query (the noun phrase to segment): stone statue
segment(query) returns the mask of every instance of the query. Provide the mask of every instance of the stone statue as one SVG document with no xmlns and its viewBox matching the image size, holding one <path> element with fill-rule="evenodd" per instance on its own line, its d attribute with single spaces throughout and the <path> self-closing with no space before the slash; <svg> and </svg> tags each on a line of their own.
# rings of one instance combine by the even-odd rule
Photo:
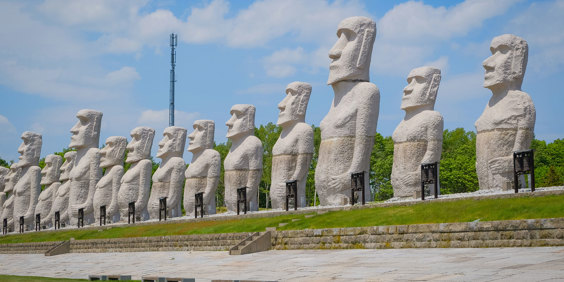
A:
<svg viewBox="0 0 564 282">
<path fill-rule="evenodd" d="M 524 39 L 510 34 L 506 34 L 494 38 L 491 43 L 490 48 L 492 55 L 482 63 L 485 70 L 484 87 L 492 90 L 492 95 L 482 114 L 475 124 L 477 130 L 476 145 L 476 167 L 480 189 L 508 189 L 513 187 L 513 151 L 529 150 L 533 137 L 536 114 L 531 97 L 526 93 L 521 91 L 521 87 L 526 68 L 528 56 L 528 45 Z"/>
<path fill-rule="evenodd" d="M 71 184 L 70 177 L 71 170 L 73 169 L 77 153 L 76 151 L 69 151 L 64 154 L 65 161 L 60 168 L 60 175 L 59 180 L 61 183 L 58 188 L 52 192 L 54 193 L 52 206 L 50 212 L 44 220 L 41 221 L 48 222 L 52 222 L 53 226 L 55 223 L 55 213 L 59 211 L 60 221 L 61 226 L 68 226 L 70 225 L 69 202 L 70 188 Z"/>
<path fill-rule="evenodd" d="M 194 131 L 187 137 L 190 139 L 188 149 L 193 155 L 192 160 L 185 173 L 186 180 L 184 194 L 184 207 L 187 215 L 194 216 L 195 208 L 195 194 L 203 192 L 203 205 L 205 214 L 216 214 L 216 201 L 215 196 L 220 177 L 221 159 L 219 152 L 213 149 L 215 125 L 214 121 L 208 120 L 196 120 L 193 125 Z"/>
<path fill-rule="evenodd" d="M 5 219 L 7 222 L 7 228 L 9 232 L 14 231 L 14 219 L 13 215 L 14 201 L 15 197 L 14 188 L 16 184 L 19 180 L 21 176 L 21 170 L 18 166 L 18 162 L 11 165 L 9 172 L 5 178 L 5 182 L 4 193 L 8 196 L 2 206 L 2 214 L 1 218 L 2 220 L 2 225 Z M 18 223 L 19 226 L 19 220 Z"/>
<path fill-rule="evenodd" d="M 379 102 L 380 98 L 379 89 L 373 84 L 369 82 L 369 69 L 373 44 L 376 33 L 376 25 L 371 19 L 364 17 L 352 17 L 343 20 L 339 25 L 337 32 L 338 40 L 328 54 L 331 60 L 328 84 L 333 87 L 334 97 L 328 113 L 320 123 L 321 141 L 318 161 L 315 173 L 315 182 L 321 205 L 344 205 L 350 202 L 352 173 L 365 172 L 365 187 L 366 199 L 371 199 L 368 178 L 371 152 L 374 142 L 379 111 Z"/>
<path fill-rule="evenodd" d="M 98 183 L 97 183 L 93 201 L 95 220 L 100 220 L 100 207 L 105 207 L 106 222 L 118 222 L 120 218 L 118 203 L 118 193 L 124 171 L 123 165 L 126 146 L 127 146 L 127 138 L 120 136 L 113 136 L 106 139 L 105 147 L 100 150 L 100 167 L 105 169 L 105 173 Z"/>
<path fill-rule="evenodd" d="M 4 191 L 5 189 L 8 176 L 10 169 L 5 167 L 0 167 L 0 220 L 1 222 L 1 218 L 3 207 L 3 206 L 7 198 L 6 192 Z M 2 223 L 0 222 L 0 226 Z"/>
<path fill-rule="evenodd" d="M 232 116 L 226 123 L 228 127 L 227 138 L 231 139 L 232 145 L 224 161 L 224 167 L 225 201 L 228 211 L 237 211 L 237 189 L 246 187 L 247 206 L 249 211 L 258 211 L 258 187 L 262 174 L 262 169 L 263 149 L 261 141 L 254 134 L 255 106 L 246 104 L 237 104 L 232 107 L 230 112 Z"/>
<path fill-rule="evenodd" d="M 48 216 L 52 210 L 52 206 L 54 198 L 56 192 L 59 188 L 61 184 L 59 181 L 60 175 L 60 168 L 62 164 L 62 157 L 58 155 L 51 154 L 45 157 L 45 166 L 41 172 L 41 185 L 45 185 L 44 190 L 40 193 L 37 205 L 35 209 L 35 215 L 39 214 L 40 216 L 41 226 L 51 227 L 52 223 Z"/>
<path fill-rule="evenodd" d="M 152 162 L 150 158 L 151 149 L 155 133 L 154 129 L 146 127 L 138 127 L 132 130 L 130 134 L 132 138 L 126 148 L 128 152 L 127 154 L 126 163 L 131 164 L 130 168 L 125 173 L 122 178 L 121 185 L 118 194 L 118 205 L 122 221 L 128 218 L 129 203 L 134 203 L 136 217 L 142 220 L 146 220 L 150 217 L 147 210 L 147 206 L 151 186 Z"/>
<path fill-rule="evenodd" d="M 25 230 L 31 230 L 34 228 L 35 214 L 35 209 L 41 189 L 41 169 L 38 165 L 41 151 L 42 141 L 42 135 L 32 132 L 27 131 L 22 134 L 21 138 L 23 141 L 18 150 L 21 155 L 17 166 L 21 169 L 21 176 L 14 188 L 14 197 L 13 212 L 14 223 L 19 229 L 20 218 L 23 217 Z"/>
<path fill-rule="evenodd" d="M 78 223 L 79 211 L 82 208 L 84 217 L 84 225 L 94 223 L 93 198 L 97 183 L 101 177 L 102 173 L 100 166 L 100 150 L 98 150 L 102 116 L 102 112 L 93 110 L 83 109 L 78 112 L 76 116 L 79 121 L 69 130 L 72 134 L 69 147 L 77 150 L 74 166 L 70 174 L 70 180 L 69 209 L 71 225 Z"/>
<path fill-rule="evenodd" d="M 181 127 L 173 126 L 165 128 L 163 134 L 163 138 L 159 143 L 159 148 L 156 157 L 161 159 L 162 161 L 159 167 L 155 172 L 152 179 L 153 183 L 148 205 L 149 213 L 151 219 L 159 219 L 159 206 L 160 198 L 166 197 L 166 201 L 167 217 L 177 217 L 182 216 L 182 212 L 181 208 L 183 187 L 184 183 L 184 173 L 186 168 L 183 156 L 186 139 L 187 130 Z"/>
<path fill-rule="evenodd" d="M 305 123 L 305 116 L 312 88 L 310 84 L 302 82 L 291 82 L 286 89 L 286 97 L 279 103 L 278 107 L 280 111 L 277 124 L 283 128 L 279 138 L 273 148 L 272 166 L 270 196 L 272 203 L 272 208 L 277 209 L 285 208 L 286 190 L 286 182 L 289 181 L 297 180 L 297 197 L 296 202 L 299 208 L 306 206 L 305 190 L 306 184 L 306 180 L 309 170 L 314 150 L 314 136 L 312 127 Z"/>
<path fill-rule="evenodd" d="M 394 156 L 391 179 L 395 197 L 415 197 L 415 193 L 421 190 L 421 164 L 439 162 L 442 150 L 443 118 L 439 112 L 433 110 L 441 78 L 441 70 L 430 67 L 421 67 L 412 70 L 409 74 L 407 80 L 408 84 L 404 89 L 404 93 L 402 98 L 401 109 L 405 111 L 405 116 L 393 133 L 394 149 Z"/>
</svg>

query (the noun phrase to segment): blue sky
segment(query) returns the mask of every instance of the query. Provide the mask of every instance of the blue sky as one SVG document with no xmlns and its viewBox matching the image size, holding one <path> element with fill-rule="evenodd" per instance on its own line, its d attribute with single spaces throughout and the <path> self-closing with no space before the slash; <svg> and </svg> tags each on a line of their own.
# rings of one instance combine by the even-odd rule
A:
<svg viewBox="0 0 564 282">
<path fill-rule="evenodd" d="M 521 36 L 529 42 L 529 62 L 522 89 L 531 95 L 537 111 L 535 138 L 549 141 L 564 137 L 561 108 L 564 104 L 564 96 L 556 81 L 562 79 L 564 66 L 564 1 L 469 0 L 465 1 L 327 1 L 323 0 L 203 1 L 61 1 L 20 1 L 0 0 L 0 158 L 17 160 L 21 133 L 28 130 L 43 133 L 42 157 L 68 146 L 76 112 L 84 107 L 104 112 L 100 147 L 107 137 L 116 135 L 130 137 L 129 132 L 136 126 L 149 126 L 157 130 L 152 155 L 168 122 L 169 78 L 170 60 L 169 33 L 178 32 L 176 102 L 176 125 L 191 129 L 195 119 L 213 119 L 216 123 L 215 142 L 226 142 L 226 121 L 230 118 L 229 109 L 234 104 L 247 103 L 256 105 L 256 125 L 277 121 L 277 105 L 284 97 L 285 86 L 292 81 L 306 81 L 314 86 L 305 122 L 318 125 L 328 110 L 333 96 L 332 88 L 326 85 L 329 61 L 327 53 L 336 39 L 336 27 L 343 18 L 360 15 L 371 17 L 378 24 L 371 65 L 371 81 L 380 88 L 381 98 L 378 132 L 389 137 L 403 117 L 400 105 L 406 76 L 412 68 L 429 65 L 442 69 L 442 79 L 435 108 L 444 115 L 445 129 L 463 128 L 472 130 L 491 94 L 482 87 L 484 71 L 480 63 L 489 56 L 489 42 L 497 35 L 511 33 Z M 184 158 L 188 162 L 192 155 L 186 151 Z"/>
</svg>

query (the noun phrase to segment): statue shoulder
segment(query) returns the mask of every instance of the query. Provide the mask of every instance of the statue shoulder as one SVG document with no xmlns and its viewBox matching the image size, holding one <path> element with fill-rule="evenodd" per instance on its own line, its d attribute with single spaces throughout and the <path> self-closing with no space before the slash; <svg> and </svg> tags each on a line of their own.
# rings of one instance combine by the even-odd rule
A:
<svg viewBox="0 0 564 282">
<path fill-rule="evenodd" d="M 366 95 L 374 96 L 378 96 L 379 98 L 380 93 L 379 89 L 374 83 L 368 82 L 361 82 L 358 84 L 353 88 L 355 92 L 357 91 Z"/>
</svg>

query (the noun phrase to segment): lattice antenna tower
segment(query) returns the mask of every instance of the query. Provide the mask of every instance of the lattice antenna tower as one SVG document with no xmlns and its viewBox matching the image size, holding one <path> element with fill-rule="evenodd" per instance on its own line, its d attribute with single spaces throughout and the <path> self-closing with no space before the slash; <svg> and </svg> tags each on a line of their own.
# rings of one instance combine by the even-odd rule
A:
<svg viewBox="0 0 564 282">
<path fill-rule="evenodd" d="M 175 49 L 177 45 L 177 35 L 171 32 L 170 36 L 171 58 L 170 82 L 170 94 L 169 117 L 169 126 L 174 126 L 174 111 L 175 105 L 174 107 L 175 87 L 175 81 L 176 83 L 175 76 L 176 55 L 176 51 Z"/>
</svg>

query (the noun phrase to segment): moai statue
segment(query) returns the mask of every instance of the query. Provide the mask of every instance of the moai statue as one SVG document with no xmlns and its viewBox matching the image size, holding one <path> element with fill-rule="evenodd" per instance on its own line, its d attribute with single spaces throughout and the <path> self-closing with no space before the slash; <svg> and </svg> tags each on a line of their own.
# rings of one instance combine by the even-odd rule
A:
<svg viewBox="0 0 564 282">
<path fill-rule="evenodd" d="M 198 193 L 203 193 L 203 205 L 205 214 L 216 214 L 216 201 L 215 196 L 220 177 L 221 159 L 219 152 L 213 149 L 214 143 L 215 122 L 211 120 L 196 120 L 193 125 L 194 131 L 188 137 L 190 141 L 188 149 L 193 155 L 191 162 L 185 173 L 186 180 L 184 194 L 184 206 L 187 216 L 193 216 L 195 211 L 195 195 Z"/>
<path fill-rule="evenodd" d="M 45 219 L 41 221 L 50 222 L 54 225 L 55 223 L 55 215 L 58 211 L 60 225 L 66 226 L 70 226 L 69 202 L 70 188 L 71 184 L 70 177 L 71 170 L 73 169 L 76 158 L 77 152 L 75 151 L 69 151 L 64 154 L 65 161 L 60 168 L 60 175 L 59 180 L 61 184 L 57 189 L 53 191 L 54 195 L 51 210 Z"/>
<path fill-rule="evenodd" d="M 62 157 L 58 155 L 51 154 L 45 157 L 45 166 L 41 172 L 41 185 L 45 185 L 44 190 L 40 193 L 37 205 L 35 209 L 35 216 L 40 215 L 41 226 L 51 227 L 52 223 L 48 216 L 52 210 L 52 206 L 54 198 L 56 192 L 59 188 L 61 184 L 59 181 L 60 177 L 60 168 L 62 164 Z"/>
<path fill-rule="evenodd" d="M 0 217 L 2 220 L 2 226 L 4 226 L 4 222 L 5 220 L 8 232 L 15 230 L 13 213 L 14 207 L 14 201 L 15 197 L 14 188 L 16 184 L 20 179 L 22 170 L 18 166 L 18 162 L 11 165 L 9 172 L 5 178 L 5 183 L 4 192 L 8 196 L 2 206 L 2 216 Z M 18 223 L 19 226 L 19 220 Z"/>
<path fill-rule="evenodd" d="M 330 51 L 329 56 L 331 60 L 328 84 L 333 87 L 334 97 L 328 113 L 320 123 L 321 141 L 318 161 L 315 174 L 315 182 L 321 205 L 343 205 L 350 203 L 351 189 L 351 173 L 365 172 L 365 193 L 367 199 L 371 199 L 368 178 L 371 152 L 374 142 L 379 111 L 380 92 L 374 84 L 369 82 L 369 69 L 373 44 L 376 33 L 376 26 L 374 21 L 365 17 L 352 17 L 343 20 L 339 25 L 337 32 L 338 40 Z"/>
<path fill-rule="evenodd" d="M 302 207 L 306 206 L 305 190 L 306 184 L 306 180 L 309 170 L 314 150 L 314 136 L 312 127 L 305 123 L 305 116 L 312 88 L 310 84 L 302 82 L 291 82 L 286 89 L 286 97 L 279 103 L 278 107 L 280 111 L 277 124 L 283 128 L 279 138 L 273 148 L 272 166 L 270 196 L 272 203 L 272 208 L 277 209 L 285 208 L 286 194 L 286 182 L 291 181 L 297 181 L 297 192 L 296 203 L 298 207 Z"/>
<path fill-rule="evenodd" d="M 7 198 L 4 190 L 6 186 L 7 178 L 10 171 L 10 169 L 5 167 L 0 167 L 0 217 L 2 214 L 3 206 Z M 0 225 L 2 224 L 0 221 Z"/>
<path fill-rule="evenodd" d="M 121 185 L 118 194 L 118 204 L 121 220 L 128 219 L 129 209 L 129 204 L 134 202 L 135 212 L 135 217 L 146 221 L 149 217 L 147 206 L 151 185 L 152 163 L 150 159 L 151 149 L 155 133 L 154 129 L 146 127 L 138 127 L 132 130 L 130 134 L 132 138 L 126 148 L 128 152 L 127 154 L 126 163 L 131 164 L 130 168 L 125 173 L 122 178 Z"/>
<path fill-rule="evenodd" d="M 105 173 L 98 183 L 97 183 L 93 201 L 95 220 L 100 220 L 101 207 L 104 207 L 106 221 L 113 222 L 118 222 L 120 218 L 118 203 L 118 193 L 121 183 L 122 177 L 124 173 L 124 168 L 123 166 L 125 151 L 127 144 L 126 138 L 121 136 L 113 136 L 106 139 L 105 147 L 100 150 L 100 167 L 105 169 Z"/>
<path fill-rule="evenodd" d="M 87 225 L 94 222 L 93 198 L 97 183 L 101 177 L 102 173 L 100 166 L 100 156 L 99 141 L 102 116 L 102 112 L 93 110 L 83 109 L 78 112 L 76 116 L 79 120 L 70 130 L 72 134 L 69 147 L 77 150 L 76 158 L 70 176 L 69 212 L 71 224 L 78 224 L 79 210 L 83 210 L 83 223 Z"/>
<path fill-rule="evenodd" d="M 184 183 L 184 173 L 186 169 L 185 163 L 183 159 L 183 154 L 186 141 L 187 130 L 181 127 L 172 126 L 164 129 L 163 138 L 159 143 L 159 148 L 156 157 L 161 159 L 162 161 L 159 167 L 155 172 L 152 179 L 153 183 L 148 204 L 149 214 L 151 219 L 158 219 L 160 210 L 160 198 L 166 198 L 166 209 L 167 217 L 177 217 L 182 216 L 182 212 L 181 208 L 183 187 Z"/>
<path fill-rule="evenodd" d="M 394 149 L 394 155 L 391 180 L 395 197 L 415 197 L 417 192 L 421 191 L 421 164 L 439 162 L 442 150 L 443 116 L 438 112 L 433 110 L 441 78 L 441 70 L 430 67 L 421 67 L 412 70 L 409 74 L 407 80 L 408 84 L 404 89 L 404 93 L 402 98 L 401 109 L 405 111 L 405 116 L 393 133 Z"/>
<path fill-rule="evenodd" d="M 35 216 L 35 209 L 41 189 L 41 169 L 38 165 L 41 151 L 42 141 L 42 135 L 37 133 L 26 131 L 21 136 L 23 141 L 18 150 L 21 155 L 19 159 L 18 166 L 21 170 L 21 176 L 14 187 L 14 210 L 13 212 L 14 224 L 19 228 L 21 220 L 23 217 L 24 230 L 32 230 L 34 226 Z"/>
<path fill-rule="evenodd" d="M 528 56 L 528 45 L 524 39 L 510 34 L 506 34 L 494 38 L 491 43 L 490 48 L 492 55 L 482 63 L 485 70 L 484 87 L 492 90 L 492 95 L 482 114 L 475 124 L 477 130 L 476 145 L 476 168 L 481 190 L 492 189 L 509 189 L 513 187 L 513 151 L 529 150 L 533 137 L 536 114 L 532 99 L 527 93 L 521 91 L 521 87 L 526 68 Z"/>
<path fill-rule="evenodd" d="M 255 106 L 246 104 L 237 104 L 232 107 L 230 112 L 232 116 L 226 123 L 228 127 L 227 138 L 231 139 L 232 145 L 224 161 L 224 166 L 225 202 L 228 211 L 237 211 L 237 189 L 246 187 L 247 207 L 249 211 L 258 211 L 258 187 L 262 174 L 263 147 L 260 139 L 254 136 L 254 128 Z"/>
</svg>

